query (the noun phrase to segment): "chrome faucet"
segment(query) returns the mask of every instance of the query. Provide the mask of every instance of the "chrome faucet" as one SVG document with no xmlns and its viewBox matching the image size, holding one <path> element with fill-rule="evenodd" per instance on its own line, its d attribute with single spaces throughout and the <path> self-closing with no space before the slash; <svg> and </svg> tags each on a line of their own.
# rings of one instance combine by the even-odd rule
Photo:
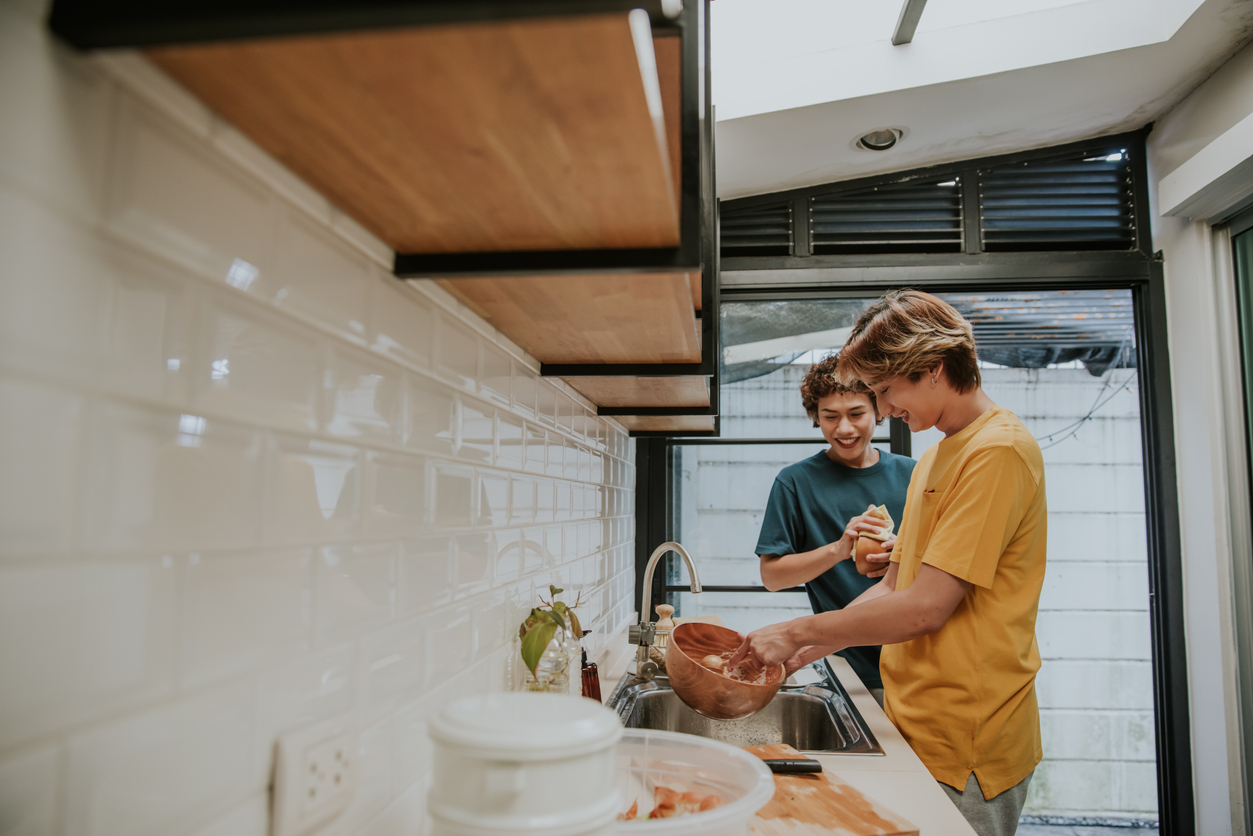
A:
<svg viewBox="0 0 1253 836">
<path fill-rule="evenodd" d="M 649 649 L 654 642 L 655 627 L 651 621 L 651 601 L 653 574 L 660 558 L 668 552 L 673 551 L 680 555 L 687 566 L 690 578 L 690 588 L 692 593 L 700 593 L 702 589 L 694 562 L 687 550 L 677 542 L 665 542 L 658 546 L 651 555 L 644 570 L 640 620 L 638 628 L 636 676 L 637 680 L 653 680 L 658 670 L 657 664 L 649 658 Z"/>
</svg>

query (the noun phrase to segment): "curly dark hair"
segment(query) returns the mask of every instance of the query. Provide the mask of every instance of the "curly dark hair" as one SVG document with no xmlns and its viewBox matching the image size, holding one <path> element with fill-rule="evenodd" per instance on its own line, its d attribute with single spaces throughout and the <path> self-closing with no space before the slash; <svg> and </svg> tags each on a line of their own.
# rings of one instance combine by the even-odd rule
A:
<svg viewBox="0 0 1253 836">
<path fill-rule="evenodd" d="M 811 366 L 800 386 L 803 405 L 815 428 L 819 427 L 818 418 L 818 404 L 821 399 L 832 394 L 861 394 L 866 395 L 875 411 L 876 424 L 882 424 L 884 418 L 878 414 L 877 403 L 873 391 L 860 381 L 854 380 L 851 385 L 846 385 L 840 381 L 837 372 L 839 353 L 833 353 Z"/>
</svg>

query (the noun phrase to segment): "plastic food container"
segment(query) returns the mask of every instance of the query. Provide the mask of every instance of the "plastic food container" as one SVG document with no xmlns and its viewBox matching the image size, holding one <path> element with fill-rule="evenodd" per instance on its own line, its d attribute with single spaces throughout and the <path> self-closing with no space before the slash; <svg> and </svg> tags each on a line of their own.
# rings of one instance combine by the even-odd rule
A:
<svg viewBox="0 0 1253 836">
<path fill-rule="evenodd" d="M 653 808 L 654 787 L 659 784 L 677 791 L 719 796 L 724 804 L 711 810 L 670 818 L 617 822 L 614 832 L 620 836 L 635 834 L 639 836 L 738 836 L 748 833 L 752 817 L 773 797 L 775 785 L 772 773 L 760 759 L 742 750 L 724 743 L 682 733 L 627 729 L 618 744 L 616 782 L 624 813 L 638 799 L 640 813 Z"/>
<path fill-rule="evenodd" d="M 613 823 L 624 808 L 616 790 L 616 744 L 624 732 L 615 713 L 603 706 L 582 697 L 545 693 L 499 693 L 455 700 L 429 722 L 429 734 L 435 744 L 433 782 L 427 801 L 435 835 L 447 836 L 504 836 L 539 833 L 545 836 L 599 836 L 613 834 Z"/>
</svg>

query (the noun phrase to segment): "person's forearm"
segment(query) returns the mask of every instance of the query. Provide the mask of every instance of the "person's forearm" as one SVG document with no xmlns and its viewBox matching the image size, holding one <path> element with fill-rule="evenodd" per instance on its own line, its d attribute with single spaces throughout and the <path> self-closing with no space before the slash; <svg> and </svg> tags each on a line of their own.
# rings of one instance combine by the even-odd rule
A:
<svg viewBox="0 0 1253 836">
<path fill-rule="evenodd" d="M 761 559 L 760 571 L 763 583 L 771 592 L 801 585 L 813 580 L 839 562 L 849 557 L 847 548 L 841 548 L 844 539 L 835 542 L 804 553 L 776 556 L 766 556 Z"/>
<path fill-rule="evenodd" d="M 881 597 L 893 591 L 893 588 L 886 577 L 866 590 L 847 605 L 849 607 L 855 606 L 866 603 Z"/>
<path fill-rule="evenodd" d="M 881 582 L 854 601 L 855 604 L 841 610 L 800 617 L 789 623 L 789 634 L 798 645 L 812 645 L 821 647 L 832 653 L 849 647 L 893 644 L 907 641 L 933 632 L 943 625 L 946 614 L 913 599 L 908 589 L 900 592 L 888 590 L 876 595 L 871 594 L 885 585 Z"/>
</svg>

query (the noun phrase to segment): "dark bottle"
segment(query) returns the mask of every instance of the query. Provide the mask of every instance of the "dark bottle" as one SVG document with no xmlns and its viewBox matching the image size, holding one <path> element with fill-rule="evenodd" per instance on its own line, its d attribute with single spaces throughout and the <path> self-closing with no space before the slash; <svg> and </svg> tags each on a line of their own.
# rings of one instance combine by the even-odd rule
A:
<svg viewBox="0 0 1253 836">
<path fill-rule="evenodd" d="M 582 654 L 581 672 L 582 696 L 593 699 L 599 702 L 602 701 L 597 664 L 589 661 L 586 649 L 583 649 Z"/>
</svg>

